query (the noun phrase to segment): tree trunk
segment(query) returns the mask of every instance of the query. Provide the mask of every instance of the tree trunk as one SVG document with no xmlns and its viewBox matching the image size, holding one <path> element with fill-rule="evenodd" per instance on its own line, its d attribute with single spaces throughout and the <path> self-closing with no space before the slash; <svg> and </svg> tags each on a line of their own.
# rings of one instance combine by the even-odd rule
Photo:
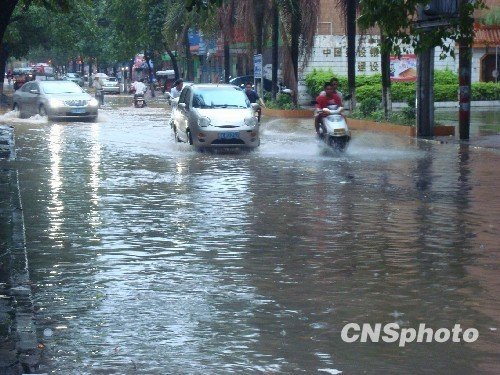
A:
<svg viewBox="0 0 500 375">
<path fill-rule="evenodd" d="M 3 77 L 5 76 L 5 69 L 8 56 L 8 54 L 7 50 L 3 44 L 0 44 L 0 77 L 2 77 L 0 80 L 0 103 L 3 103 L 4 81 Z"/>
<path fill-rule="evenodd" d="M 93 65 L 92 58 L 89 58 L 89 67 L 88 82 L 88 86 L 91 87 L 92 87 L 93 82 L 92 81 Z"/>
<path fill-rule="evenodd" d="M 19 1 L 17 0 L 12 0 L 8 1 L 2 1 L 0 8 L 1 9 L 0 14 L 0 44 L 3 43 L 3 39 L 6 29 L 9 24 L 12 15 L 16 6 Z"/>
<path fill-rule="evenodd" d="M 224 81 L 225 83 L 229 83 L 230 77 L 230 47 L 228 42 L 226 38 L 224 36 Z"/>
<path fill-rule="evenodd" d="M 387 44 L 385 35 L 381 34 L 381 62 L 382 84 L 382 103 L 384 111 L 384 116 L 387 121 L 389 114 L 392 110 L 391 90 L 390 69 L 390 48 Z"/>
<path fill-rule="evenodd" d="M 186 62 L 186 76 L 187 80 L 192 81 L 194 80 L 193 63 L 191 54 L 190 49 L 188 34 L 188 29 L 189 28 L 185 27 L 184 32 L 184 46 Z"/>
<path fill-rule="evenodd" d="M 254 0 L 254 20 L 256 32 L 256 44 L 255 48 L 257 54 L 262 54 L 263 44 L 263 30 L 264 8 L 264 0 Z"/>
<path fill-rule="evenodd" d="M 80 73 L 82 78 L 83 78 L 85 73 L 83 72 L 85 72 L 84 69 L 84 60 L 82 56 L 81 61 L 81 66 Z"/>
<path fill-rule="evenodd" d="M 177 80 L 180 78 L 178 64 L 177 58 L 174 54 L 170 48 L 166 43 L 165 45 L 165 49 L 171 60 L 175 76 L 175 80 Z"/>
<path fill-rule="evenodd" d="M 301 32 L 301 17 L 299 4 L 298 0 L 293 0 L 293 10 L 292 17 L 294 18 L 291 24 L 291 35 L 290 52 L 293 69 L 293 74 L 294 80 L 293 85 L 291 88 L 293 91 L 293 102 L 296 107 L 297 105 L 298 77 L 298 71 L 299 49 L 299 44 Z"/>
<path fill-rule="evenodd" d="M 279 49 L 278 51 L 279 45 L 279 10 L 277 0 L 273 0 L 273 8 L 272 13 L 273 11 L 272 38 L 272 100 L 276 100 L 277 91 L 278 85 L 278 77 Z"/>
<path fill-rule="evenodd" d="M 351 110 L 355 110 L 355 98 L 356 64 L 356 12 L 357 0 L 349 0 L 347 4 L 346 15 L 347 46 L 348 79 L 348 89 L 351 96 L 350 102 L 351 104 Z"/>
</svg>

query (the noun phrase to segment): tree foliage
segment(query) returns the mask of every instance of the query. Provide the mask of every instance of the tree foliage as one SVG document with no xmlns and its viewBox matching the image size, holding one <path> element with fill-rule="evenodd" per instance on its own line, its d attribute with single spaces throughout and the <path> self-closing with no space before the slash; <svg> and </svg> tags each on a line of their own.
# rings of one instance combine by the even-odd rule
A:
<svg viewBox="0 0 500 375">
<path fill-rule="evenodd" d="M 459 1 L 459 17 L 449 19 L 449 25 L 434 27 L 430 33 L 428 29 L 420 27 L 417 22 L 417 6 L 423 3 L 429 3 L 430 0 L 360 0 L 360 16 L 357 21 L 362 28 L 378 26 L 387 39 L 387 45 L 381 47 L 390 49 L 393 54 L 400 55 L 407 51 L 408 46 L 418 53 L 429 48 L 439 46 L 443 50 L 443 54 L 454 56 L 455 41 L 461 41 L 466 44 L 471 45 L 473 38 L 473 10 L 485 8 L 485 0 L 467 1 Z"/>
</svg>

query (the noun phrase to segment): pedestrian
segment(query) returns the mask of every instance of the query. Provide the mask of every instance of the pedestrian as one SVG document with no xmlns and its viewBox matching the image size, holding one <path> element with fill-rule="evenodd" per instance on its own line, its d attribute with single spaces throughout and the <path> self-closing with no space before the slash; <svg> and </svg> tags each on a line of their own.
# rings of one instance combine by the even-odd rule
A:
<svg viewBox="0 0 500 375">
<path fill-rule="evenodd" d="M 181 78 L 176 81 L 175 80 L 174 86 L 171 90 L 170 94 L 172 99 L 175 98 L 179 97 L 183 88 L 183 82 L 184 82 L 182 78 Z"/>
<path fill-rule="evenodd" d="M 9 89 L 11 86 L 11 85 L 13 77 L 13 73 L 11 69 L 9 69 L 7 73 L 8 85 Z"/>
<path fill-rule="evenodd" d="M 101 105 L 104 105 L 104 93 L 102 84 L 99 78 L 100 77 L 95 76 L 94 79 L 94 85 L 96 92 L 95 96 Z"/>
<path fill-rule="evenodd" d="M 245 93 L 250 102 L 251 103 L 255 103 L 259 104 L 259 108 L 257 110 L 258 117 L 258 121 L 260 122 L 261 114 L 261 107 L 266 107 L 265 104 L 256 91 L 252 89 L 252 83 L 248 81 L 245 85 Z"/>
</svg>

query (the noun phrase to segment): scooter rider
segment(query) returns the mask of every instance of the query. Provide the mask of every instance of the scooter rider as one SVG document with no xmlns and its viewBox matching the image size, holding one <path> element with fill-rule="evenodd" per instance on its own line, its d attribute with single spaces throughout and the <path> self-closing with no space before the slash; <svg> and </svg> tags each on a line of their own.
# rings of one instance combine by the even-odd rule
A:
<svg viewBox="0 0 500 375">
<path fill-rule="evenodd" d="M 180 97 L 181 92 L 183 88 L 183 82 L 184 82 L 182 78 L 181 78 L 176 81 L 175 82 L 170 92 L 171 98 L 175 98 Z"/>
<path fill-rule="evenodd" d="M 260 106 L 257 111 L 258 119 L 259 123 L 260 122 L 261 114 L 261 107 L 265 108 L 265 104 L 263 100 L 259 97 L 258 93 L 252 88 L 252 83 L 248 81 L 245 85 L 245 93 L 250 103 L 256 103 Z"/>
<path fill-rule="evenodd" d="M 143 96 L 143 98 L 147 90 L 147 86 L 144 83 L 144 78 L 143 78 L 139 81 L 134 83 L 133 85 L 135 89 L 134 97 L 134 101 L 136 100 L 138 96 Z"/>
<path fill-rule="evenodd" d="M 336 105 L 339 107 L 343 106 L 341 97 L 336 91 L 336 89 L 330 82 L 325 84 L 324 89 L 325 94 L 320 94 L 316 99 L 316 107 L 315 126 L 316 132 L 319 132 L 319 128 L 322 118 L 329 115 L 329 112 L 325 112 L 324 109 L 326 109 L 331 105 Z"/>
</svg>

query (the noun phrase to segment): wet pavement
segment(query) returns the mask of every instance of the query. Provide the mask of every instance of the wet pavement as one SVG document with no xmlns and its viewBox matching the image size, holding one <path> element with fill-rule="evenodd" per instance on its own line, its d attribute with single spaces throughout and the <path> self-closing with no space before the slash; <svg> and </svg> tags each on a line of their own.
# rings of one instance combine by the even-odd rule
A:
<svg viewBox="0 0 500 375">
<path fill-rule="evenodd" d="M 52 374 L 323 374 L 439 373 L 444 374 L 492 374 L 500 372 L 498 328 L 500 319 L 499 250 L 500 195 L 498 174 L 499 150 L 467 145 L 423 141 L 369 133 L 356 133 L 346 153 L 336 154 L 314 138 L 309 120 L 265 119 L 260 148 L 252 152 L 198 152 L 175 142 L 167 124 L 168 108 L 163 101 L 143 109 L 132 108 L 127 98 L 111 97 L 100 113 L 98 123 L 50 122 L 38 117 L 19 121 L 10 113 L 0 116 L 0 121 L 15 126 L 20 189 L 24 210 L 27 248 L 38 339 L 44 346 L 40 371 Z M 394 323 L 407 327 L 452 328 L 455 324 L 479 330 L 479 339 L 473 343 L 412 343 L 400 348 L 396 343 L 342 342 L 341 330 L 348 323 Z"/>
</svg>

